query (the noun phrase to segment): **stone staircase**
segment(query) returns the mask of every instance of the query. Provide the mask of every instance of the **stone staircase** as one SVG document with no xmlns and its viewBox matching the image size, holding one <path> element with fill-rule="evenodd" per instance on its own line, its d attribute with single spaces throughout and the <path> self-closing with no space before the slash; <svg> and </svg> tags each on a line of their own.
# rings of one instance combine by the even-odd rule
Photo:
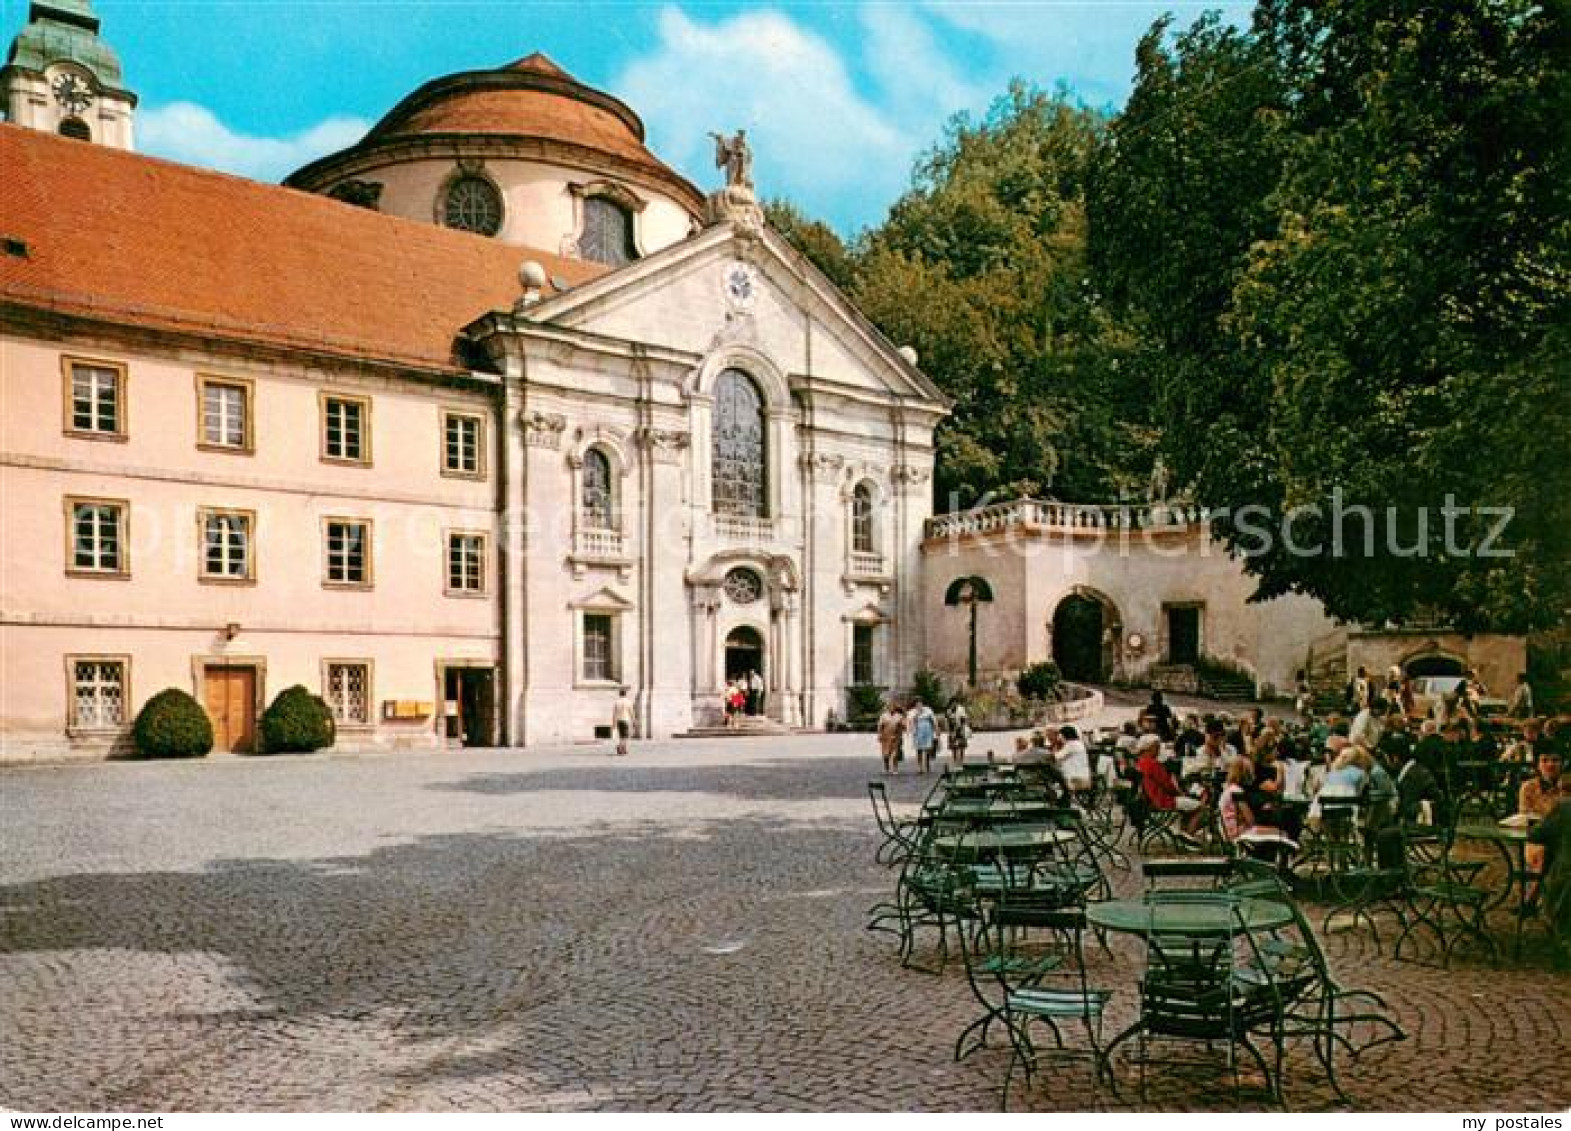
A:
<svg viewBox="0 0 1571 1131">
<path fill-rule="evenodd" d="M 765 716 L 740 716 L 735 726 L 697 726 L 675 735 L 676 738 L 713 738 L 720 737 L 739 738 L 781 736 L 803 733 Z"/>
<path fill-rule="evenodd" d="M 1322 637 L 1311 643 L 1306 661 L 1306 673 L 1310 684 L 1314 709 L 1317 714 L 1344 709 L 1346 686 L 1350 676 L 1347 660 L 1347 638 L 1345 630 L 1338 630 Z"/>
<path fill-rule="evenodd" d="M 1224 701 L 1252 701 L 1255 697 L 1256 691 L 1254 681 L 1249 677 L 1238 674 L 1215 673 L 1199 675 L 1199 694 L 1206 698 Z"/>
</svg>

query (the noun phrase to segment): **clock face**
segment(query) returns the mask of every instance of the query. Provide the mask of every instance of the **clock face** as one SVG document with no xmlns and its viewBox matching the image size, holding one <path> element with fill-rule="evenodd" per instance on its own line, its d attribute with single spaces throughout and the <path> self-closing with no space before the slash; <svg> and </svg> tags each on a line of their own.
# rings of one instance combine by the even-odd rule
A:
<svg viewBox="0 0 1571 1131">
<path fill-rule="evenodd" d="M 728 299 L 735 305 L 745 307 L 750 305 L 754 296 L 755 284 L 752 270 L 746 264 L 736 263 L 728 270 L 725 279 L 725 286 Z"/>
<path fill-rule="evenodd" d="M 52 89 L 57 102 L 67 111 L 73 113 L 81 113 L 91 105 L 93 98 L 92 92 L 86 81 L 74 74 L 67 73 L 57 76 L 52 83 Z"/>
</svg>

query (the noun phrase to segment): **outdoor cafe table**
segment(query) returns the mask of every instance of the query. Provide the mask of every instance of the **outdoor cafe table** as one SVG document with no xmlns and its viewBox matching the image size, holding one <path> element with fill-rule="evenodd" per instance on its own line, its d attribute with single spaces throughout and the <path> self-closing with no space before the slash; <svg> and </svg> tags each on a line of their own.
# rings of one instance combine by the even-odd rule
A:
<svg viewBox="0 0 1571 1131">
<path fill-rule="evenodd" d="M 957 798 L 944 801 L 935 812 L 943 818 L 963 820 L 984 820 L 991 817 L 1021 817 L 1044 816 L 1060 807 L 1044 800 L 1021 800 L 976 798 Z"/>
<path fill-rule="evenodd" d="M 1493 844 L 1499 853 L 1506 869 L 1506 883 L 1488 906 L 1493 909 L 1508 901 L 1513 887 L 1517 889 L 1517 898 L 1514 937 L 1514 957 L 1520 959 L 1525 907 L 1532 879 L 1526 864 L 1526 846 L 1528 842 L 1528 831 L 1526 827 L 1506 826 L 1495 823 L 1459 824 L 1454 831 L 1454 841 L 1467 841 Z"/>
<path fill-rule="evenodd" d="M 1236 900 L 1152 902 L 1137 899 L 1111 900 L 1086 904 L 1086 920 L 1091 926 L 1108 931 L 1145 936 L 1162 935 L 1192 938 L 1225 936 L 1241 931 L 1268 931 L 1288 926 L 1294 922 L 1292 910 L 1283 903 L 1265 899 L 1245 898 Z M 1143 1022 L 1137 1020 L 1111 1040 L 1103 1051 L 1104 1060 L 1110 1064 L 1114 1050 L 1140 1032 Z"/>
<path fill-rule="evenodd" d="M 945 834 L 934 837 L 933 844 L 935 851 L 945 854 L 959 850 L 962 845 L 982 855 L 1011 849 L 1046 848 L 1062 842 L 1073 840 L 1076 834 L 1072 830 L 1050 825 L 1018 825 L 984 830 L 969 834 Z"/>
<path fill-rule="evenodd" d="M 1218 900 L 1214 902 L 1162 901 L 1149 903 L 1138 899 L 1105 901 L 1086 904 L 1086 919 L 1091 926 L 1118 933 L 1196 937 L 1221 936 L 1241 931 L 1268 931 L 1288 926 L 1294 922 L 1291 909 L 1283 903 L 1266 899 L 1247 898 L 1235 901 Z"/>
</svg>

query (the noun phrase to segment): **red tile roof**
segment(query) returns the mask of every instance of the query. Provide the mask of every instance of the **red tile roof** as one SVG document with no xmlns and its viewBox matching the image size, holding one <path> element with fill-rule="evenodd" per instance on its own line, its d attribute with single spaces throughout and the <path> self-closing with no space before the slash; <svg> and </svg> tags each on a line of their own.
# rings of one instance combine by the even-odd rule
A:
<svg viewBox="0 0 1571 1131">
<path fill-rule="evenodd" d="M 704 194 L 692 183 L 659 160 L 644 144 L 645 130 L 640 117 L 618 98 L 583 84 L 543 54 L 536 53 L 491 70 L 461 72 L 432 79 L 401 100 L 354 146 L 316 160 L 291 174 L 284 183 L 315 191 L 327 191 L 348 169 L 355 176 L 377 158 L 396 159 L 401 151 L 434 141 L 458 154 L 482 145 L 476 152 L 490 155 L 513 144 L 531 148 L 542 143 L 563 147 L 545 159 L 612 176 L 632 172 L 664 186 L 667 192 L 696 215 L 703 208 Z"/>
<path fill-rule="evenodd" d="M 517 270 L 529 258 L 540 262 L 549 274 L 573 286 L 604 273 L 604 267 L 466 233 L 380 214 L 326 198 L 0 123 L 0 237 L 26 243 L 26 257 L 0 253 L 0 303 L 260 344 L 291 347 L 427 369 L 460 370 L 453 348 L 461 327 L 492 311 L 510 308 L 521 292 Z"/>
</svg>

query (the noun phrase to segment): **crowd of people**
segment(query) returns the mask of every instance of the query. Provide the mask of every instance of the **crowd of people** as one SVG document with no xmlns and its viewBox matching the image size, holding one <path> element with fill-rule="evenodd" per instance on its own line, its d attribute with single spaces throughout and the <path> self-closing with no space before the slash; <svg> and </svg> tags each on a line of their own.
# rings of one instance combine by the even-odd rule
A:
<svg viewBox="0 0 1571 1131">
<path fill-rule="evenodd" d="M 1348 688 L 1347 710 L 1316 715 L 1309 702 L 1300 702 L 1301 718 L 1289 721 L 1252 706 L 1237 715 L 1177 714 L 1159 692 L 1110 742 L 1089 744 L 1072 724 L 1018 736 L 1013 751 L 987 754 L 988 760 L 1035 767 L 1067 802 L 1122 782 L 1126 808 L 1138 825 L 1155 813 L 1172 812 L 1172 836 L 1196 846 L 1215 834 L 1241 852 L 1291 863 L 1308 829 L 1319 829 L 1333 813 L 1357 829 L 1369 859 L 1387 864 L 1403 850 L 1399 829 L 1418 826 L 1447 827 L 1455 821 L 1461 802 L 1496 762 L 1516 763 L 1522 780 L 1516 796 L 1517 822 L 1534 825 L 1525 860 L 1529 873 L 1545 878 L 1524 907 L 1530 912 L 1542 901 L 1551 918 L 1571 924 L 1571 777 L 1566 774 L 1571 718 L 1487 717 L 1479 708 L 1481 684 L 1465 679 L 1427 711 L 1412 701 L 1411 683 L 1394 670 L 1383 686 L 1361 669 Z M 888 704 L 877 725 L 885 774 L 897 774 L 909 743 L 919 775 L 927 773 L 946 744 L 953 764 L 963 764 L 973 736 L 963 703 L 955 703 L 941 716 L 920 700 Z M 1532 698 L 1524 677 L 1510 707 L 1531 710 Z"/>
<path fill-rule="evenodd" d="M 727 681 L 723 693 L 724 723 L 729 728 L 739 726 L 742 718 L 763 715 L 765 700 L 765 682 L 757 670 L 749 670 Z"/>
</svg>

